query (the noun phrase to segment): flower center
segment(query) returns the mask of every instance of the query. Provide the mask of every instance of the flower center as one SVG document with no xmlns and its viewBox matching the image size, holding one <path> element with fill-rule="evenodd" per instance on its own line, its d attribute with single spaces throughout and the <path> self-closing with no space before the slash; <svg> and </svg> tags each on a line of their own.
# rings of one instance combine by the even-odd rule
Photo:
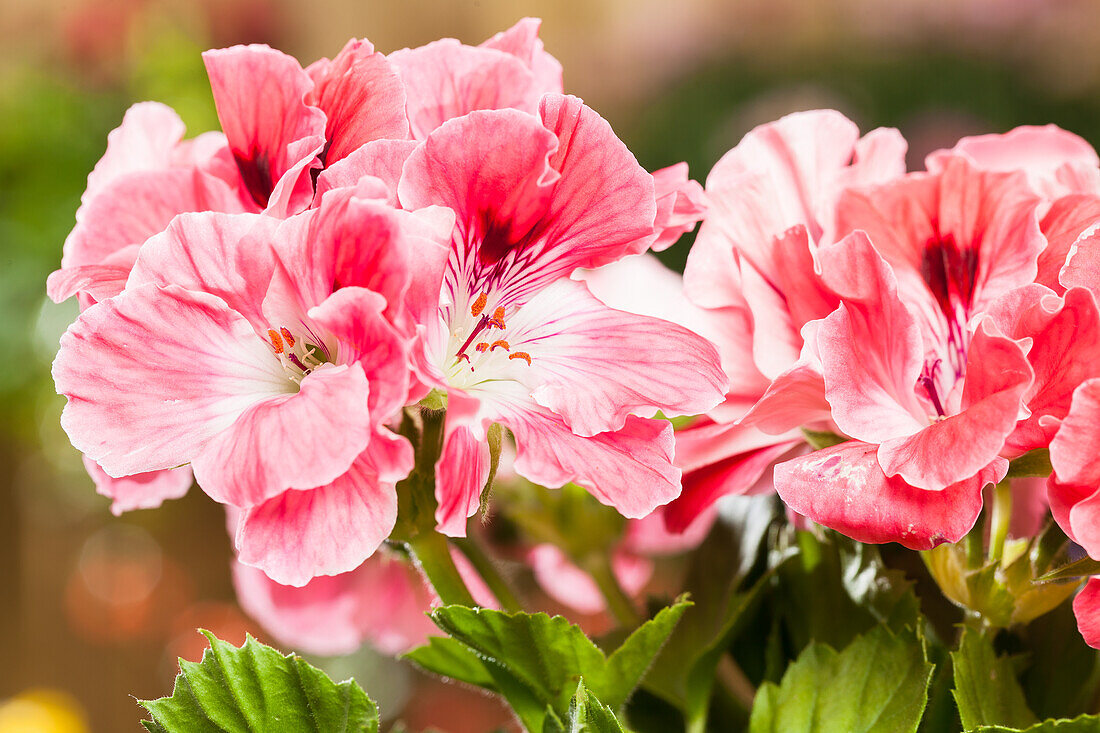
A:
<svg viewBox="0 0 1100 733">
<path fill-rule="evenodd" d="M 308 343 L 303 339 L 295 337 L 286 327 L 281 327 L 278 331 L 272 329 L 268 330 L 269 341 L 285 372 L 288 379 L 296 384 L 300 385 L 303 378 L 320 366 L 330 361 L 329 354 L 324 347 Z"/>
<path fill-rule="evenodd" d="M 469 383 L 469 374 L 483 371 L 488 362 L 496 362 L 502 367 L 511 362 L 523 362 L 530 366 L 532 357 L 527 352 L 513 349 L 507 338 L 506 309 L 503 305 L 495 307 L 491 314 L 486 312 L 488 295 L 481 292 L 470 305 L 470 315 L 476 319 L 472 328 L 464 336 L 462 330 L 453 331 L 451 338 L 453 361 L 448 365 L 447 372 L 452 383 Z M 452 346 L 458 344 L 457 349 Z"/>
</svg>

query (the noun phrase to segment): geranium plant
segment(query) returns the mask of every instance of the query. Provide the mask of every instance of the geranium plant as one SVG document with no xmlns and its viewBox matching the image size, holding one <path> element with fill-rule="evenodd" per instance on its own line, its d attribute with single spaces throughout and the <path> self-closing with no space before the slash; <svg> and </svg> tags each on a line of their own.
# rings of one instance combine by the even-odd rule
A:
<svg viewBox="0 0 1100 733">
<path fill-rule="evenodd" d="M 349 653 L 365 643 L 435 674 L 500 696 L 527 731 L 978 731 L 1100 730 L 1100 565 L 1100 159 L 1082 138 L 1050 126 L 963 139 L 907 173 L 905 140 L 897 130 L 860 131 L 837 111 L 805 111 L 756 128 L 714 165 L 703 189 L 682 164 L 647 173 L 598 112 L 564 92 L 561 67 L 538 39 L 538 20 L 526 19 L 475 48 L 449 39 L 384 55 L 363 39 L 309 66 L 267 46 L 240 46 L 204 54 L 222 130 L 187 140 L 173 110 L 150 101 L 131 107 L 93 172 L 48 294 L 57 301 L 78 297 L 82 312 L 63 337 L 52 373 L 66 404 L 61 423 L 116 512 L 156 506 L 197 486 L 226 510 L 236 552 L 233 575 L 241 605 L 284 646 L 328 656 Z M 173 696 L 146 703 L 154 731 L 378 730 L 380 712 L 354 681 L 336 684 L 300 659 L 249 640 L 240 650 L 212 637 L 202 663 L 183 663 Z M 702 221 L 682 278 L 652 257 Z"/>
</svg>

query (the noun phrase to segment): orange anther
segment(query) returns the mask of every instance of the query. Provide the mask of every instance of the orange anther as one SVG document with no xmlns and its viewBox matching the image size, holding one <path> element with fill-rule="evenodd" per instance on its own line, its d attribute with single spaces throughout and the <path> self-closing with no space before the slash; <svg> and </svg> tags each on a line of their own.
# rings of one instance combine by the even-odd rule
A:
<svg viewBox="0 0 1100 733">
<path fill-rule="evenodd" d="M 495 350 L 498 346 L 503 347 L 506 351 L 510 350 L 510 346 L 508 342 L 504 340 L 498 340 L 493 342 L 490 348 L 491 351 Z"/>
<path fill-rule="evenodd" d="M 268 329 L 268 334 L 276 354 L 282 354 L 284 350 L 284 346 L 283 341 L 278 332 L 272 329 Z"/>
<path fill-rule="evenodd" d="M 280 330 L 281 333 L 288 346 L 292 348 L 295 346 L 295 339 L 286 327 L 281 327 Z"/>
<path fill-rule="evenodd" d="M 482 313 L 487 301 L 487 294 L 481 292 L 471 306 L 471 312 L 472 316 L 478 316 Z"/>
<path fill-rule="evenodd" d="M 531 365 L 532 360 L 529 354 L 525 352 L 514 352 L 509 355 L 509 360 L 516 359 L 522 359 L 526 361 L 528 365 Z"/>
<path fill-rule="evenodd" d="M 485 342 L 480 342 L 475 345 L 475 350 L 478 352 L 484 352 L 489 349 L 489 344 Z"/>
<path fill-rule="evenodd" d="M 505 310 L 504 306 L 499 306 L 494 311 L 492 319 L 490 320 L 490 324 L 503 330 L 506 327 L 504 322 Z"/>
</svg>

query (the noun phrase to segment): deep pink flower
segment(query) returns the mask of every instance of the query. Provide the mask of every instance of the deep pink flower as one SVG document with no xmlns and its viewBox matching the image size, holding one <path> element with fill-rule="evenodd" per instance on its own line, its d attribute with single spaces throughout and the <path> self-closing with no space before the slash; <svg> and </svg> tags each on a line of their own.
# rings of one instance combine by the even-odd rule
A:
<svg viewBox="0 0 1100 733">
<path fill-rule="evenodd" d="M 446 249 L 423 237 L 419 217 L 346 190 L 327 196 L 320 208 L 283 221 L 260 215 L 186 214 L 144 245 L 125 292 L 85 311 L 64 337 L 53 371 L 58 390 L 69 398 L 61 421 L 76 447 L 114 476 L 126 476 L 190 463 L 202 488 L 217 500 L 243 509 L 236 535 L 241 561 L 263 568 L 274 579 L 298 586 L 317 574 L 334 574 L 355 568 L 389 534 L 397 510 L 393 485 L 411 469 L 412 447 L 383 426 L 405 403 L 412 388 L 406 358 L 414 305 L 426 286 L 435 294 Z M 433 271 L 435 286 L 418 282 Z"/>
<path fill-rule="evenodd" d="M 1095 648 L 1100 649 L 1100 577 L 1092 577 L 1073 600 L 1073 608 L 1078 624 L 1079 630 L 1086 643 Z"/>
<path fill-rule="evenodd" d="M 426 322 L 421 369 L 425 381 L 449 392 L 447 437 L 438 471 L 439 523 L 447 533 L 464 532 L 465 520 L 476 508 L 488 461 L 470 459 L 471 453 L 488 451 L 482 442 L 489 422 L 501 422 L 513 432 L 517 444 L 516 471 L 536 483 L 553 487 L 575 480 L 628 517 L 643 516 L 680 493 L 679 470 L 673 466 L 671 425 L 637 416 L 661 409 L 667 414 L 696 413 L 715 405 L 725 384 L 713 348 L 697 335 L 673 324 L 614 310 L 594 298 L 584 284 L 567 278 L 575 269 L 602 265 L 637 251 L 652 241 L 657 210 L 654 182 L 600 117 L 574 97 L 544 96 L 538 117 L 513 110 L 474 112 L 441 125 L 408 158 L 398 190 L 402 206 L 413 208 L 436 204 L 454 209 L 457 217 L 439 314 Z"/>
</svg>

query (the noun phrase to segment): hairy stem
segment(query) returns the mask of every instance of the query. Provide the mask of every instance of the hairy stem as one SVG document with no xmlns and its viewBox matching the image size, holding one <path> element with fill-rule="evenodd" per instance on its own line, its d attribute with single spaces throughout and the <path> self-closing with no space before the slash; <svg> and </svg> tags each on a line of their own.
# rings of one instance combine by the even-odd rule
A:
<svg viewBox="0 0 1100 733">
<path fill-rule="evenodd" d="M 994 490 L 994 497 L 990 520 L 990 561 L 999 562 L 1002 556 L 1012 514 L 1012 494 L 1010 484 L 1006 481 L 997 485 Z"/>
<path fill-rule="evenodd" d="M 582 566 L 594 580 L 605 600 L 610 611 L 622 627 L 630 629 L 637 628 L 642 622 L 642 618 L 632 600 L 622 587 L 612 569 L 609 556 L 604 553 L 591 553 L 584 560 Z"/>
<path fill-rule="evenodd" d="M 444 604 L 458 604 L 471 607 L 476 605 L 472 596 L 453 562 L 447 540 L 443 535 L 433 531 L 423 531 L 407 542 L 411 556 Z"/>
</svg>

